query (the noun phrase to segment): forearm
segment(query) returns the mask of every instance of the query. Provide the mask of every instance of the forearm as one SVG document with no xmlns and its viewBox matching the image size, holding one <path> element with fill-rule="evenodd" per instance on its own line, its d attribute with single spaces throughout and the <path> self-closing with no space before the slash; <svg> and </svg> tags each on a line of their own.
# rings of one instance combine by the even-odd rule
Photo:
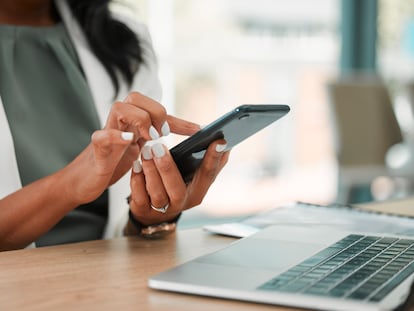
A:
<svg viewBox="0 0 414 311">
<path fill-rule="evenodd" d="M 70 196 L 70 178 L 73 178 L 64 169 L 52 175 L 48 176 L 28 185 L 0 200 L 0 250 L 8 250 L 22 248 L 28 245 L 56 224 L 64 215 L 77 206 L 77 204 Z"/>
</svg>

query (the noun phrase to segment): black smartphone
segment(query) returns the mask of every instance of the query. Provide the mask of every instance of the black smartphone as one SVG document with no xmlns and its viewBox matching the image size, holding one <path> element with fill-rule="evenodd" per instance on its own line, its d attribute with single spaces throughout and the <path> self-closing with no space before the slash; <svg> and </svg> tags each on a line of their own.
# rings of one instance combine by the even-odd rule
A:
<svg viewBox="0 0 414 311">
<path fill-rule="evenodd" d="M 287 114 L 290 110 L 289 106 L 285 105 L 243 105 L 234 109 L 208 125 L 193 135 L 189 137 L 174 147 L 170 151 L 172 156 L 185 182 L 190 183 L 196 170 L 199 166 L 209 145 L 214 141 L 223 138 L 226 140 L 227 144 L 226 150 L 229 150 L 239 143 L 277 120 Z"/>
</svg>

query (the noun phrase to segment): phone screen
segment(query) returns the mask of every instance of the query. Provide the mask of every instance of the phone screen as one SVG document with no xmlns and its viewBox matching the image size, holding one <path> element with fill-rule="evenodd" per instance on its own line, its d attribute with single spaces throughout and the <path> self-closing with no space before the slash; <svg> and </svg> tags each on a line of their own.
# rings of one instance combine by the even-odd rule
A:
<svg viewBox="0 0 414 311">
<path fill-rule="evenodd" d="M 287 114 L 290 110 L 289 106 L 285 105 L 244 105 L 238 107 L 224 115 L 174 147 L 170 151 L 185 182 L 190 183 L 196 170 L 200 165 L 208 146 L 214 141 L 223 138 L 227 141 L 227 150 L 231 149 L 239 143 Z"/>
</svg>

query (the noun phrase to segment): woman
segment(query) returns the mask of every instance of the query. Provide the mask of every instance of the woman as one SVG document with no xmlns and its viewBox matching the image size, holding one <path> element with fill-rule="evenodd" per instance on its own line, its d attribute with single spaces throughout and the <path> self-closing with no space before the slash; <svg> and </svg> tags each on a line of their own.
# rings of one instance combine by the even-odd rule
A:
<svg viewBox="0 0 414 311">
<path fill-rule="evenodd" d="M 209 187 L 227 160 L 228 154 L 222 152 L 225 141 L 218 141 L 210 146 L 202 165 L 190 185 L 185 185 L 166 147 L 159 142 L 149 145 L 145 143 L 171 132 L 189 136 L 200 128 L 196 125 L 167 115 L 165 109 L 159 104 L 160 92 L 155 59 L 147 32 L 143 26 L 131 22 L 121 23 L 108 12 L 108 1 L 58 0 L 1 0 L 0 8 L 0 146 L 0 249 L 5 250 L 25 247 L 34 242 L 38 245 L 48 245 L 114 236 L 121 234 L 149 234 L 154 231 L 170 231 L 182 211 L 200 204 Z M 124 200 L 129 196 L 129 223 L 128 206 Z M 127 173 L 132 166 L 133 170 L 130 177 Z"/>
</svg>

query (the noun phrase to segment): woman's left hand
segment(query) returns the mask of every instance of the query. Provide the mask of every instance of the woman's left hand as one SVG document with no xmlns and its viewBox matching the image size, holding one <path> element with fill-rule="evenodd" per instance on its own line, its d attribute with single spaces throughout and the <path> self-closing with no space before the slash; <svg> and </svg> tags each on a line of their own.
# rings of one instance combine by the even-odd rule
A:
<svg viewBox="0 0 414 311">
<path fill-rule="evenodd" d="M 167 148 L 159 142 L 151 147 L 145 146 L 141 152 L 142 166 L 136 161 L 131 177 L 131 193 L 130 208 L 135 218 L 144 225 L 151 225 L 173 220 L 183 211 L 191 208 L 200 204 L 217 175 L 228 161 L 229 152 L 223 152 L 225 143 L 225 140 L 218 140 L 211 144 L 208 149 L 200 166 L 189 184 L 185 184 L 177 167 Z M 168 210 L 164 213 L 155 210 L 151 207 L 159 208 L 166 207 L 168 203 Z M 174 126 L 174 122 L 170 121 L 170 125 Z"/>
</svg>

